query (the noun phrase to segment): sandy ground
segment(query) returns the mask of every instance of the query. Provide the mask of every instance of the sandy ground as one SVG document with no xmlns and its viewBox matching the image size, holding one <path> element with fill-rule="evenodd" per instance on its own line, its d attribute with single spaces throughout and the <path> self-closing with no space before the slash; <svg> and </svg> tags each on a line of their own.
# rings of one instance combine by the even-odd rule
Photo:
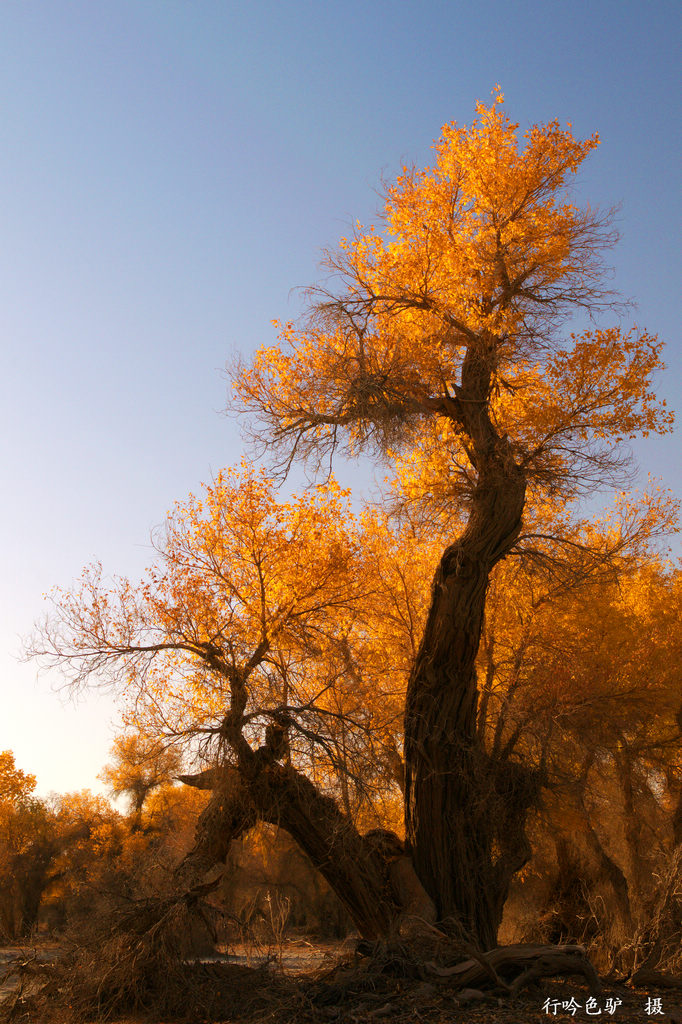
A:
<svg viewBox="0 0 682 1024">
<path fill-rule="evenodd" d="M 347 940 L 343 942 L 312 942 L 302 939 L 290 939 L 283 943 L 281 949 L 276 946 L 256 948 L 238 944 L 225 949 L 217 960 L 254 966 L 271 963 L 274 968 L 280 968 L 286 973 L 296 974 L 305 973 L 327 965 L 332 966 L 345 956 L 352 954 L 356 940 Z M 204 961 L 211 958 L 200 958 Z"/>
</svg>

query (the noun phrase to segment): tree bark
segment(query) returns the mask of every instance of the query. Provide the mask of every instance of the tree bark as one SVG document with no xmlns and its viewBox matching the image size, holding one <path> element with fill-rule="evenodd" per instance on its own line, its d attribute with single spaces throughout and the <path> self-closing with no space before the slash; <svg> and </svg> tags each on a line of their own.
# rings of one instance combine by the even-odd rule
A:
<svg viewBox="0 0 682 1024">
<path fill-rule="evenodd" d="M 310 781 L 293 767 L 274 763 L 259 774 L 250 788 L 262 819 L 285 829 L 298 844 L 342 901 L 363 937 L 376 938 L 388 935 L 395 929 L 400 912 L 388 881 L 387 866 L 391 853 L 358 832 L 352 822 L 338 807 L 334 800 L 320 793 Z M 392 856 L 403 853 L 397 838 L 398 847 Z"/>
<path fill-rule="evenodd" d="M 673 846 L 676 847 L 682 845 L 682 789 L 680 789 L 672 816 L 672 826 Z"/>
<path fill-rule="evenodd" d="M 489 760 L 477 731 L 477 684 L 476 667 L 490 570 L 512 547 L 520 531 L 526 484 L 508 449 L 507 441 L 497 436 L 484 409 L 479 409 L 478 421 L 472 421 L 467 432 L 475 438 L 478 480 L 468 521 L 461 538 L 445 550 L 433 580 L 431 603 L 424 634 L 408 685 L 405 710 L 406 836 L 417 874 L 435 904 L 441 921 L 452 917 L 482 949 L 493 948 L 511 875 L 528 859 L 528 849 L 522 827 L 503 850 L 498 826 L 502 792 L 514 801 L 516 820 L 522 824 L 533 791 L 518 768 Z"/>
</svg>

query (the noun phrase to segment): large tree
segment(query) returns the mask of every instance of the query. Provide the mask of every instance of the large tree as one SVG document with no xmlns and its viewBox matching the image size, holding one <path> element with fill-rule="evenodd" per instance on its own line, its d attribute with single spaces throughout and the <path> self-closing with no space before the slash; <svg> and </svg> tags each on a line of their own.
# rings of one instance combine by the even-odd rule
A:
<svg viewBox="0 0 682 1024">
<path fill-rule="evenodd" d="M 627 440 L 638 433 L 669 430 L 671 418 L 650 389 L 661 346 L 647 334 L 613 328 L 561 336 L 567 316 L 613 305 L 603 282 L 602 251 L 615 241 L 608 216 L 569 202 L 568 181 L 598 140 L 579 142 L 555 123 L 528 130 L 522 145 L 497 96 L 469 128 L 444 127 L 432 169 L 405 171 L 385 195 L 385 232 L 360 230 L 326 260 L 337 280 L 312 295 L 308 318 L 282 328 L 280 342 L 233 371 L 235 403 L 249 414 L 252 430 L 285 469 L 300 455 L 322 463 L 339 448 L 354 455 L 369 448 L 396 467 L 392 499 L 402 518 L 394 536 L 376 513 L 356 523 L 334 482 L 279 506 L 264 475 L 221 476 L 203 497 L 179 506 L 159 540 L 161 565 L 138 590 L 123 580 L 108 589 L 92 572 L 73 593 L 57 595 L 56 616 L 34 648 L 73 666 L 78 680 L 110 669 L 134 697 L 139 726 L 203 739 L 218 763 L 197 782 L 214 790 L 184 869 L 196 871 L 224 858 L 231 842 L 260 818 L 287 828 L 335 889 L 365 936 L 386 935 L 405 911 L 467 935 L 485 949 L 494 945 L 510 878 L 529 857 L 523 821 L 540 785 L 539 773 L 509 756 L 491 756 L 478 721 L 477 659 L 490 577 L 499 561 L 514 552 L 559 566 L 564 543 L 585 571 L 606 561 L 636 527 L 622 515 L 608 543 L 591 544 L 590 531 L 570 523 L 569 502 L 627 477 Z M 359 832 L 342 777 L 363 788 L 361 764 L 370 757 L 404 793 L 406 846 L 386 831 Z M 403 694 L 403 775 L 395 718 Z M 437 525 L 430 538 L 422 534 L 429 514 Z"/>
<path fill-rule="evenodd" d="M 315 291 L 309 317 L 300 325 L 284 325 L 278 348 L 262 348 L 251 365 L 235 368 L 236 403 L 251 416 L 257 440 L 280 449 L 285 466 L 297 456 L 321 458 L 343 446 L 351 455 L 369 447 L 399 459 L 408 482 L 419 489 L 425 452 L 438 462 L 456 508 L 452 533 L 434 575 L 430 609 L 407 689 L 404 723 L 406 835 L 413 863 L 442 920 L 452 916 L 486 947 L 494 943 L 510 878 L 528 856 L 522 821 L 536 781 L 510 762 L 491 762 L 476 732 L 478 692 L 476 666 L 489 578 L 494 565 L 522 544 L 526 500 L 564 502 L 622 480 L 629 456 L 623 442 L 641 432 L 668 430 L 671 419 L 650 389 L 652 374 L 659 366 L 660 344 L 647 334 L 613 328 L 563 336 L 560 329 L 569 317 L 585 311 L 593 316 L 614 303 L 604 284 L 603 251 L 615 242 L 610 215 L 570 202 L 569 181 L 599 140 L 595 136 L 581 143 L 555 122 L 527 130 L 522 147 L 498 93 L 491 107 L 479 106 L 472 127 L 444 126 L 433 168 L 406 169 L 385 195 L 384 233 L 360 228 L 325 260 L 334 278 L 327 289 Z"/>
</svg>

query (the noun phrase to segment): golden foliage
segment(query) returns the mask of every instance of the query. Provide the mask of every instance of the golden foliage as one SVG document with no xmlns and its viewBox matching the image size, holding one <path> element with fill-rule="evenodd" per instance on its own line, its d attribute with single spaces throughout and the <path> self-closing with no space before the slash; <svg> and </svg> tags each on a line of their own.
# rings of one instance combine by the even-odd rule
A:
<svg viewBox="0 0 682 1024">
<path fill-rule="evenodd" d="M 237 366 L 231 375 L 236 407 L 261 419 L 263 443 L 283 445 L 286 458 L 323 453 L 339 445 L 344 434 L 350 452 L 372 443 L 397 462 L 396 486 L 409 497 L 450 495 L 453 505 L 471 495 L 482 467 L 483 437 L 471 403 L 486 405 L 492 426 L 534 491 L 569 499 L 619 477 L 623 469 L 623 442 L 641 433 L 670 431 L 673 417 L 652 391 L 651 378 L 661 367 L 661 344 L 646 332 L 596 329 L 562 339 L 556 330 L 562 321 L 579 309 L 597 310 L 613 303 L 603 284 L 602 250 L 616 240 L 607 215 L 569 201 L 567 187 L 582 161 L 598 144 L 597 136 L 580 143 L 556 122 L 529 129 L 519 141 L 517 126 L 505 116 L 499 92 L 491 106 L 477 105 L 477 118 L 469 128 L 447 125 L 435 147 L 436 164 L 423 170 L 407 169 L 385 193 L 384 233 L 360 228 L 325 260 L 342 285 L 337 293 L 319 291 L 307 322 L 281 325 L 278 345 L 261 348 L 251 366 Z"/>
<path fill-rule="evenodd" d="M 16 767 L 14 754 L 10 750 L 0 752 L 0 801 L 7 801 L 14 803 L 23 801 L 30 797 L 36 785 L 36 779 L 34 775 L 26 773 Z"/>
</svg>

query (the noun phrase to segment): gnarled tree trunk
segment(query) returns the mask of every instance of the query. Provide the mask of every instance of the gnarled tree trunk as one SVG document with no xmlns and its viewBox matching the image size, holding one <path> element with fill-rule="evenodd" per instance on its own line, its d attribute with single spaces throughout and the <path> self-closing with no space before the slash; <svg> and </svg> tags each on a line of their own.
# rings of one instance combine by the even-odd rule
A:
<svg viewBox="0 0 682 1024">
<path fill-rule="evenodd" d="M 427 623 L 408 686 L 405 712 L 406 834 L 416 872 L 434 902 L 441 920 L 452 918 L 484 949 L 494 947 L 510 879 L 530 855 L 522 824 L 534 789 L 519 767 L 491 762 L 477 733 L 477 689 L 476 660 L 481 634 L 489 575 L 495 564 L 511 549 L 519 534 L 525 497 L 525 479 L 511 456 L 507 441 L 496 433 L 486 409 L 490 370 L 472 357 L 472 364 L 464 369 L 460 398 L 461 416 L 472 445 L 478 480 L 466 526 L 459 540 L 445 550 L 435 575 Z M 511 832 L 500 827 L 503 819 L 514 826 Z"/>
<path fill-rule="evenodd" d="M 360 934 L 367 939 L 385 938 L 395 933 L 405 914 L 431 922 L 436 919 L 433 905 L 417 878 L 401 842 L 393 833 L 377 830 L 361 835 L 333 799 L 320 793 L 308 779 L 291 766 L 273 762 L 260 767 L 253 778 L 246 780 L 234 768 L 216 772 L 210 781 L 213 795 L 198 822 L 195 845 L 178 869 L 178 880 L 187 885 L 225 858 L 232 840 L 240 837 L 259 820 L 277 825 L 289 833 L 344 904 Z M 191 786 L 193 778 L 186 776 L 182 780 Z"/>
</svg>

